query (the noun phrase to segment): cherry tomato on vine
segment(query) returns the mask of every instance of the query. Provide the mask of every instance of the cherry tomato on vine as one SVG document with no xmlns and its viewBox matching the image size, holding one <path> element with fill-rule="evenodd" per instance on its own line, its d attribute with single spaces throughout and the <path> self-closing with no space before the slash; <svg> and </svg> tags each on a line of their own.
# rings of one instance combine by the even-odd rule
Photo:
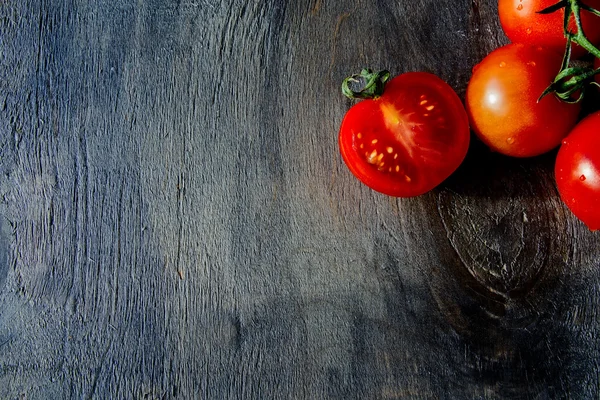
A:
<svg viewBox="0 0 600 400">
<path fill-rule="evenodd" d="M 588 226 L 590 230 L 600 230 L 600 110 L 588 116 L 578 123 L 568 136 L 564 140 L 558 152 L 555 167 L 555 173 L 558 190 L 562 200 L 575 215 Z"/>
<path fill-rule="evenodd" d="M 350 171 L 367 186 L 379 192 L 396 197 L 413 197 L 429 191 L 441 183 L 457 169 L 465 157 L 469 146 L 470 134 L 467 115 L 460 98 L 448 84 L 435 75 L 423 72 L 410 72 L 399 75 L 386 83 L 389 73 L 380 86 L 384 94 L 376 93 L 366 96 L 353 96 L 366 98 L 349 109 L 342 122 L 339 135 L 340 152 Z"/>
<path fill-rule="evenodd" d="M 520 43 L 545 46 L 553 49 L 563 55 L 566 45 L 566 39 L 564 33 L 564 8 L 548 14 L 537 13 L 559 2 L 556 0 L 498 0 L 498 12 L 501 25 L 507 37 L 514 43 Z M 600 19 L 582 8 L 580 14 L 583 31 L 592 44 L 600 44 Z M 588 52 L 575 44 L 572 49 L 572 57 L 579 58 Z M 583 0 L 584 4 L 600 10 L 600 0 Z M 577 32 L 575 21 L 572 17 L 569 23 L 569 31 Z"/>
<path fill-rule="evenodd" d="M 553 94 L 549 94 L 538 100 L 560 69 L 562 56 L 545 48 L 520 44 L 509 44 L 493 51 L 475 67 L 466 91 L 466 106 L 472 127 L 477 136 L 494 151 L 514 157 L 529 157 L 539 155 L 557 147 L 577 121 L 581 108 L 580 104 L 571 104 L 560 101 Z"/>
</svg>

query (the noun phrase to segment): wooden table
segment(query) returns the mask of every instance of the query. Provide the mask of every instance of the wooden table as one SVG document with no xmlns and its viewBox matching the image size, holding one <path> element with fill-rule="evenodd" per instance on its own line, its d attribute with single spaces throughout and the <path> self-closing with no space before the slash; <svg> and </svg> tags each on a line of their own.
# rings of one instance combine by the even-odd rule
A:
<svg viewBox="0 0 600 400">
<path fill-rule="evenodd" d="M 3 0 L 0 11 L 0 399 L 290 399 L 591 399 L 600 396 L 600 280 L 598 234 L 588 231 L 559 200 L 552 173 L 555 153 L 521 161 L 492 154 L 475 139 L 464 165 L 440 187 L 418 198 L 396 199 L 373 192 L 353 178 L 338 155 L 337 134 L 342 117 L 352 103 L 340 94 L 340 80 L 364 67 L 387 68 L 393 73 L 428 70 L 445 79 L 463 99 L 471 69 L 486 53 L 507 42 L 498 22 L 495 0 L 340 1 L 94 0 Z"/>
</svg>

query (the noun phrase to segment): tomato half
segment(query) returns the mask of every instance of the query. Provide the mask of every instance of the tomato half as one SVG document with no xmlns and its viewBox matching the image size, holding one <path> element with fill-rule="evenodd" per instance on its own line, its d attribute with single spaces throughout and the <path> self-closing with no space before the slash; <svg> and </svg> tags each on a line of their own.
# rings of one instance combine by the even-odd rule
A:
<svg viewBox="0 0 600 400">
<path fill-rule="evenodd" d="M 476 66 L 467 88 L 466 105 L 472 128 L 479 138 L 493 150 L 506 155 L 518 157 L 529 157 L 538 155 L 557 147 L 577 121 L 581 108 L 580 104 L 569 104 L 561 101 L 551 94 L 545 96 L 538 102 L 539 97 L 550 84 L 560 69 L 562 58 L 559 54 L 545 48 L 520 44 L 509 44 L 493 51 Z"/>
<path fill-rule="evenodd" d="M 541 45 L 551 48 L 560 53 L 564 53 L 566 42 L 563 29 L 564 21 L 564 7 L 549 14 L 541 14 L 537 12 L 558 3 L 558 0 L 498 0 L 498 12 L 501 25 L 508 38 L 514 43 L 522 43 L 534 45 Z M 580 14 L 583 30 L 587 38 L 594 44 L 600 43 L 600 19 L 587 11 L 581 9 Z M 575 58 L 579 58 L 587 52 L 579 46 L 573 46 L 572 54 Z M 584 3 L 596 9 L 600 9 L 600 0 L 584 0 Z M 572 17 L 568 28 L 572 32 L 578 32 L 575 22 Z"/>
<path fill-rule="evenodd" d="M 397 197 L 410 197 L 422 194 L 436 187 L 453 173 L 465 158 L 469 146 L 470 134 L 467 115 L 461 100 L 448 84 L 433 74 L 422 72 L 410 72 L 397 76 L 388 82 L 381 97 L 361 101 L 349 109 L 344 118 L 340 129 L 339 142 L 341 154 L 350 171 L 362 182 L 378 192 Z"/>
<path fill-rule="evenodd" d="M 600 230 L 600 110 L 588 116 L 581 121 L 564 140 L 558 152 L 555 167 L 555 173 L 557 185 L 561 198 L 571 211 L 592 230 Z"/>
</svg>

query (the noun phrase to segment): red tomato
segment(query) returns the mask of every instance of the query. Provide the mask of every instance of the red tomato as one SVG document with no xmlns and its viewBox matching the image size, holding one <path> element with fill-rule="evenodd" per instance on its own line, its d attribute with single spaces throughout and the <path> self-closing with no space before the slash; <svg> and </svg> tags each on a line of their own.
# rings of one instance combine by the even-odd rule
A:
<svg viewBox="0 0 600 400">
<path fill-rule="evenodd" d="M 499 18 L 503 29 L 507 36 L 512 42 L 546 46 L 564 54 L 566 43 L 564 33 L 564 7 L 549 14 L 539 14 L 538 12 L 559 2 L 556 0 L 498 0 L 498 7 Z M 594 44 L 600 43 L 600 19 L 587 11 L 581 10 L 580 15 L 584 32 L 587 38 Z M 584 49 L 578 46 L 573 46 L 572 53 L 573 57 L 578 58 L 587 53 Z M 600 9 L 600 0 L 584 0 L 584 3 L 596 9 Z M 568 28 L 572 33 L 577 31 L 575 22 L 572 17 Z"/>
<path fill-rule="evenodd" d="M 350 171 L 361 181 L 372 189 L 391 196 L 410 197 L 422 194 L 436 187 L 456 170 L 466 156 L 470 138 L 468 119 L 463 104 L 452 88 L 437 76 L 423 72 L 410 72 L 397 76 L 388 82 L 381 97 L 361 101 L 349 109 L 344 118 L 340 129 L 339 142 L 341 154 Z"/>
<path fill-rule="evenodd" d="M 472 127 L 479 138 L 493 150 L 509 156 L 522 157 L 536 156 L 557 147 L 576 122 L 581 108 L 580 104 L 569 104 L 561 101 L 551 94 L 547 95 L 538 102 L 538 98 L 550 84 L 560 69 L 562 57 L 552 51 L 538 46 L 534 47 L 521 44 L 509 44 L 492 52 L 475 67 L 467 88 L 466 104 Z"/>
<path fill-rule="evenodd" d="M 584 118 L 572 131 L 563 142 L 559 150 L 556 161 L 555 170 L 557 185 L 561 198 L 571 211 L 592 230 L 600 230 L 600 110 Z"/>
</svg>

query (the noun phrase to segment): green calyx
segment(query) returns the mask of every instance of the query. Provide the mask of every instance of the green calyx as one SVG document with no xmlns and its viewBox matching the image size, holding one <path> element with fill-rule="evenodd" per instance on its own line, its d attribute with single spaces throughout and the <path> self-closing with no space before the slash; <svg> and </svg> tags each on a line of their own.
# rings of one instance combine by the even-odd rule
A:
<svg viewBox="0 0 600 400">
<path fill-rule="evenodd" d="M 386 82 L 390 79 L 390 73 L 385 70 L 374 72 L 370 69 L 363 69 L 359 74 L 355 74 L 345 79 L 342 83 L 342 93 L 347 97 L 351 99 L 372 99 L 382 96 Z"/>
<path fill-rule="evenodd" d="M 582 100 L 588 83 L 594 84 L 598 84 L 591 79 L 600 72 L 600 68 L 595 70 L 593 68 L 585 67 L 568 67 L 561 70 L 555 78 L 554 82 L 544 91 L 540 97 L 540 100 L 549 93 L 553 93 L 561 100 L 568 103 L 576 103 Z"/>
</svg>

